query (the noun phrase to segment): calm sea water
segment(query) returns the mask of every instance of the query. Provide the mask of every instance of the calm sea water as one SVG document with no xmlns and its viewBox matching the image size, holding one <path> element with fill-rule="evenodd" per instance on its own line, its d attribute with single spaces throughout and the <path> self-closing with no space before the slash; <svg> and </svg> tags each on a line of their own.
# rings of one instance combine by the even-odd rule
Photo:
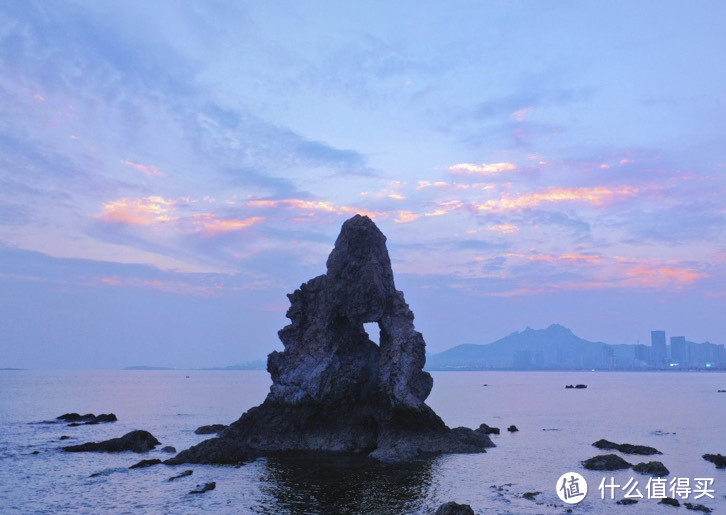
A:
<svg viewBox="0 0 726 515">
<path fill-rule="evenodd" d="M 270 382 L 266 371 L 0 371 L 0 513 L 253 513 L 268 514 L 363 513 L 367 514 L 432 513 L 439 504 L 451 500 L 469 504 L 480 514 L 564 513 L 568 507 L 556 496 L 555 483 L 563 472 L 577 471 L 587 479 L 590 491 L 584 501 L 571 507 L 574 513 L 660 513 L 673 508 L 658 505 L 656 500 L 644 498 L 634 507 L 614 504 L 625 493 L 616 488 L 614 500 L 600 498 L 598 486 L 604 477 L 624 486 L 633 477 L 645 497 L 648 477 L 629 470 L 612 473 L 585 471 L 579 462 L 601 453 L 590 444 L 599 439 L 654 446 L 664 454 L 656 457 L 671 470 L 669 478 L 713 478 L 714 498 L 688 499 L 726 513 L 726 472 L 700 458 L 703 453 L 726 453 L 726 392 L 726 373 L 434 372 L 434 388 L 427 403 L 451 426 L 477 427 L 482 422 L 502 428 L 502 435 L 492 437 L 497 446 L 485 454 L 443 456 L 407 465 L 389 466 L 343 457 L 260 459 L 240 467 L 188 465 L 129 470 L 129 466 L 143 459 L 169 457 L 157 449 L 146 454 L 64 453 L 62 445 L 113 438 L 135 429 L 147 429 L 163 443 L 181 450 L 206 438 L 192 433 L 199 425 L 230 422 L 265 398 Z M 117 423 L 75 427 L 39 423 L 71 411 L 117 414 Z M 188 494 L 195 486 L 215 480 L 216 489 L 199 496 Z M 170 482 L 168 478 L 190 468 L 194 475 Z M 565 384 L 587 383 L 587 390 L 565 390 Z M 631 462 L 649 461 L 649 457 L 623 456 Z M 528 492 L 541 492 L 532 501 L 521 496 Z M 521 431 L 511 434 L 505 428 L 514 423 Z"/>
</svg>

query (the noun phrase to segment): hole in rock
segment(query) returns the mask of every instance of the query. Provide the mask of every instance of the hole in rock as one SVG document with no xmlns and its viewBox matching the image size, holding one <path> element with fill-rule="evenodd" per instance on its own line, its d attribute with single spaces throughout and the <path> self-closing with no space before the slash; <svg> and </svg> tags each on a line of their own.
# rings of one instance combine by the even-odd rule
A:
<svg viewBox="0 0 726 515">
<path fill-rule="evenodd" d="M 380 328 L 378 322 L 369 322 L 363 324 L 364 329 L 367 334 L 370 340 L 377 345 L 380 346 Z"/>
</svg>

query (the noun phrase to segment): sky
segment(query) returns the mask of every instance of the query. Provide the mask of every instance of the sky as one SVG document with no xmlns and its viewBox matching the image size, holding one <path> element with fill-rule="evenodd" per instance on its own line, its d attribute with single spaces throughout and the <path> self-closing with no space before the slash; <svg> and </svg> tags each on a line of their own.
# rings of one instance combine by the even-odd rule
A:
<svg viewBox="0 0 726 515">
<path fill-rule="evenodd" d="M 343 222 L 358 212 L 370 216 L 387 237 L 397 288 L 403 291 L 432 354 L 462 343 L 486 344 L 521 329 L 561 323 L 583 338 L 614 344 L 650 343 L 650 330 L 658 329 L 699 342 L 726 343 L 726 121 L 724 2 L 555 1 L 247 2 L 44 1 L 9 0 L 0 3 L 0 367 L 49 368 L 116 368 L 135 365 L 187 368 L 228 365 L 262 358 L 282 347 L 276 332 L 286 324 L 287 294 L 325 270 L 325 262 Z"/>
</svg>

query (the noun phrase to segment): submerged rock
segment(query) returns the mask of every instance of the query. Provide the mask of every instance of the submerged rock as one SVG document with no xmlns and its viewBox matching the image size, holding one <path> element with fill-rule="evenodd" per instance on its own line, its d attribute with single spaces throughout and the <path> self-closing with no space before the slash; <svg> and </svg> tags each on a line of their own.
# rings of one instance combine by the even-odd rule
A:
<svg viewBox="0 0 726 515">
<path fill-rule="evenodd" d="M 637 465 L 633 466 L 633 470 L 640 473 L 652 475 L 658 477 L 664 477 L 670 474 L 669 470 L 665 467 L 663 463 L 659 461 L 651 461 L 647 463 L 638 463 Z"/>
<path fill-rule="evenodd" d="M 584 461 L 582 463 L 585 468 L 591 470 L 606 470 L 610 471 L 615 470 L 630 468 L 632 465 L 619 456 L 612 454 L 608 454 L 606 455 L 599 455 Z"/>
<path fill-rule="evenodd" d="M 101 423 L 105 423 L 116 422 L 118 419 L 114 413 L 96 415 L 89 413 L 90 414 L 81 415 L 77 413 L 67 413 L 57 417 L 55 419 L 66 422 L 70 422 L 69 427 L 76 427 L 82 425 L 93 425 Z"/>
<path fill-rule="evenodd" d="M 90 442 L 78 445 L 62 447 L 64 451 L 71 452 L 115 452 L 132 451 L 138 453 L 146 452 L 161 444 L 151 433 L 141 430 L 137 430 L 128 433 L 119 438 L 115 438 L 97 443 L 95 442 Z"/>
<path fill-rule="evenodd" d="M 261 405 L 251 409 L 216 438 L 204 441 L 172 458 L 168 463 L 237 463 L 253 457 L 285 451 L 333 451 L 361 454 L 388 461 L 397 461 L 434 453 L 481 452 L 494 445 L 488 435 L 465 428 L 449 429 L 425 402 L 434 381 L 423 369 L 425 361 L 425 342 L 413 323 L 414 317 L 401 292 L 396 290 L 385 237 L 368 217 L 357 215 L 344 223 L 327 263 L 327 273 L 311 279 L 288 297 L 291 305 L 287 313 L 291 323 L 278 332 L 285 350 L 269 354 L 267 368 L 273 381 L 269 394 Z M 371 341 L 362 324 L 376 322 L 380 333 L 380 346 Z"/>
<path fill-rule="evenodd" d="M 602 439 L 591 444 L 595 447 L 604 450 L 618 450 L 618 451 L 626 454 L 645 455 L 663 454 L 659 451 L 652 447 L 640 445 L 626 444 L 619 444 Z"/>
<path fill-rule="evenodd" d="M 188 493 L 190 494 L 202 494 L 208 491 L 213 490 L 216 488 L 216 482 L 209 482 L 202 485 L 204 486 L 197 485 L 197 490 L 193 490 Z"/>
<path fill-rule="evenodd" d="M 722 456 L 721 454 L 705 454 L 701 457 L 707 461 L 714 463 L 718 469 L 726 468 L 726 456 Z"/>
<path fill-rule="evenodd" d="M 475 515 L 473 510 L 470 505 L 466 504 L 459 504 L 452 501 L 443 504 L 439 506 L 434 515 Z"/>
<path fill-rule="evenodd" d="M 637 504 L 638 500 L 637 499 L 629 498 L 625 498 L 617 501 L 616 504 L 621 505 L 628 505 Z"/>
<path fill-rule="evenodd" d="M 175 476 L 170 477 L 167 481 L 174 481 L 174 480 L 193 475 L 193 470 L 189 469 L 190 470 L 186 470 Z"/>
<path fill-rule="evenodd" d="M 201 435 L 214 434 L 218 434 L 224 431 L 228 426 L 223 424 L 213 424 L 211 425 L 207 425 L 201 426 L 194 431 L 195 434 Z"/>
<path fill-rule="evenodd" d="M 150 467 L 156 465 L 160 464 L 163 462 L 159 459 L 149 459 L 147 460 L 142 460 L 135 464 L 130 466 L 129 469 L 144 468 Z"/>
</svg>

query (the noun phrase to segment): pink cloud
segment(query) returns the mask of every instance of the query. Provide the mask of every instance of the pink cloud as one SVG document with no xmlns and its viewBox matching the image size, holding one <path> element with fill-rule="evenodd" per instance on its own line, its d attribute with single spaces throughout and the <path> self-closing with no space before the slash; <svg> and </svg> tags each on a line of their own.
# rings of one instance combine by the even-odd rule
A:
<svg viewBox="0 0 726 515">
<path fill-rule="evenodd" d="M 632 186 L 626 186 L 612 187 L 598 186 L 590 188 L 584 187 L 579 188 L 551 187 L 539 192 L 527 193 L 519 195 L 505 195 L 500 198 L 473 205 L 478 211 L 507 211 L 525 209 L 548 203 L 575 202 L 582 202 L 598 206 L 604 205 L 625 197 L 636 196 L 640 190 Z"/>
<path fill-rule="evenodd" d="M 151 165 L 146 165 L 134 162 L 127 159 L 120 162 L 135 169 L 148 176 L 163 176 L 165 175 L 160 169 L 155 166 Z"/>
<path fill-rule="evenodd" d="M 140 199 L 122 198 L 118 200 L 105 203 L 98 218 L 104 222 L 127 225 L 149 225 L 158 222 L 168 222 L 176 219 L 170 215 L 173 207 L 176 203 L 174 200 L 168 200 L 158 196 L 150 196 Z"/>
<path fill-rule="evenodd" d="M 241 219 L 236 218 L 226 219 L 219 218 L 212 214 L 208 213 L 202 213 L 194 217 L 195 224 L 199 227 L 199 232 L 203 235 L 209 237 L 232 232 L 240 231 L 265 220 L 265 217 L 252 217 Z"/>
</svg>

